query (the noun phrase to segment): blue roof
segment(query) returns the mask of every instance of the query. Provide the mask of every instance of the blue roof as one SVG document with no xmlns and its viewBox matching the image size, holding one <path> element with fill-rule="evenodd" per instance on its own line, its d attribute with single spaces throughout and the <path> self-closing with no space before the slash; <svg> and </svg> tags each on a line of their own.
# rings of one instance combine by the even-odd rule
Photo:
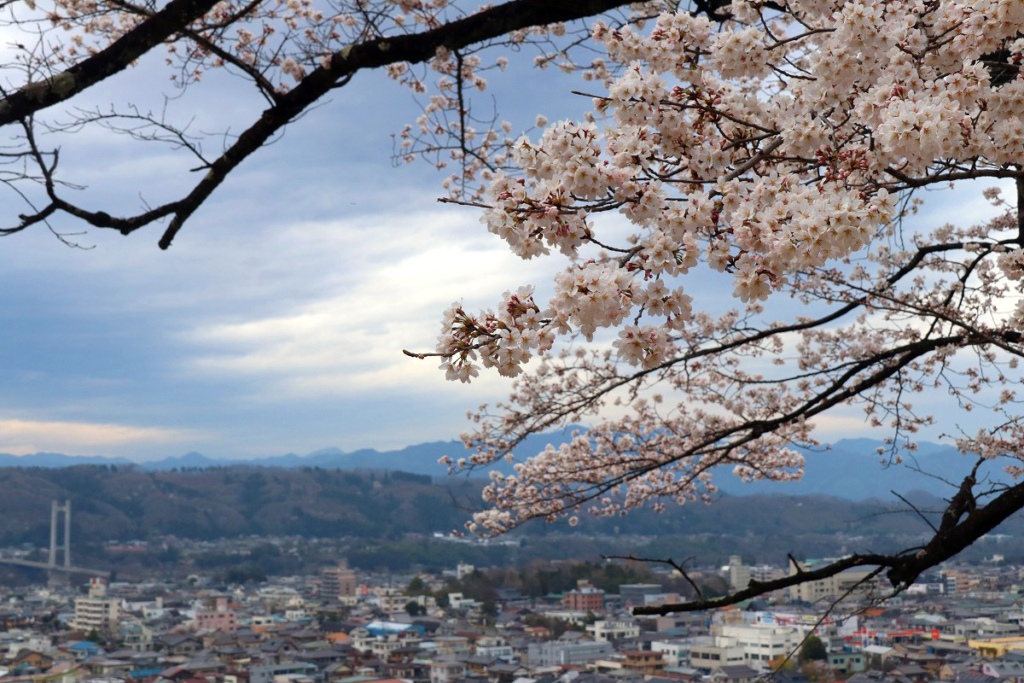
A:
<svg viewBox="0 0 1024 683">
<path fill-rule="evenodd" d="M 143 678 L 159 676 L 164 669 L 157 667 L 159 668 L 138 669 L 130 671 L 129 676 L 133 678 Z"/>
<path fill-rule="evenodd" d="M 102 652 L 103 650 L 98 644 L 91 641 L 79 641 L 69 646 L 69 650 L 82 651 L 92 653 Z"/>
</svg>

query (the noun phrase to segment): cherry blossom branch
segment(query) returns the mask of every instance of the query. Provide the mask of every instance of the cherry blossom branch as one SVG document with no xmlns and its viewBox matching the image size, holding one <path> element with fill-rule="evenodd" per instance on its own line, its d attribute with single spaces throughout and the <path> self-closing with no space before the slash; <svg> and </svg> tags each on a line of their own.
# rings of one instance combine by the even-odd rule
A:
<svg viewBox="0 0 1024 683">
<path fill-rule="evenodd" d="M 777 325 L 749 334 L 740 334 L 727 341 L 695 349 L 668 359 L 655 367 L 643 369 L 622 377 L 611 378 L 607 383 L 592 384 L 581 389 L 581 393 L 568 403 L 546 410 L 539 414 L 536 422 L 522 428 L 508 444 L 508 451 L 512 450 L 530 434 L 540 432 L 559 424 L 567 417 L 578 413 L 599 402 L 602 398 L 623 387 L 674 367 L 709 357 L 717 357 L 737 349 L 756 345 L 772 338 L 826 326 L 852 313 L 872 299 L 882 295 L 904 278 L 914 272 L 927 257 L 939 253 L 961 250 L 967 245 L 963 242 L 952 242 L 945 244 L 928 245 L 920 248 L 903 264 L 878 285 L 826 315 L 816 318 L 786 325 Z M 640 248 L 636 248 L 627 256 L 632 257 Z"/>
<path fill-rule="evenodd" d="M 161 219 L 171 218 L 158 244 L 163 249 L 168 248 L 181 228 L 239 164 L 264 145 L 275 134 L 338 85 L 346 83 L 357 71 L 382 67 L 396 63 L 417 63 L 433 58 L 438 49 L 456 50 L 521 28 L 589 16 L 626 4 L 624 0 L 543 1 L 513 0 L 420 33 L 370 39 L 334 53 L 326 62 L 302 78 L 295 88 L 274 98 L 274 103 L 217 158 L 211 162 L 204 177 L 186 196 L 134 216 L 116 217 L 105 212 L 82 209 L 56 196 L 51 187 L 47 190 L 52 203 L 47 215 L 59 209 L 96 227 L 114 229 L 126 235 Z M 0 123 L 24 118 L 25 114 L 56 103 L 116 72 L 197 16 L 210 8 L 209 0 L 174 0 L 168 7 L 145 21 L 102 54 L 84 61 L 50 82 L 46 87 L 31 86 L 0 100 Z M 37 215 L 26 218 L 16 231 L 42 220 Z"/>
<path fill-rule="evenodd" d="M 770 143 L 747 161 L 740 165 L 722 178 L 722 182 L 727 182 L 740 177 L 749 170 L 753 168 L 766 159 L 777 149 L 783 145 L 783 139 L 779 138 Z"/>
<path fill-rule="evenodd" d="M 29 84 L 11 93 L 4 93 L 0 101 L 0 125 L 6 125 L 20 121 L 46 108 L 67 100 L 126 68 L 149 51 L 213 8 L 218 0 L 172 0 L 166 6 L 107 47 L 77 64 L 43 81 Z"/>
<path fill-rule="evenodd" d="M 633 611 L 634 615 L 665 615 L 684 612 L 711 610 L 732 605 L 776 591 L 811 582 L 826 579 L 845 571 L 859 567 L 892 567 L 896 560 L 892 556 L 880 554 L 856 554 L 841 559 L 822 567 L 814 569 L 802 569 L 789 576 L 766 581 L 751 580 L 747 588 L 720 597 L 681 603 L 672 603 L 661 605 L 635 607 Z"/>
</svg>

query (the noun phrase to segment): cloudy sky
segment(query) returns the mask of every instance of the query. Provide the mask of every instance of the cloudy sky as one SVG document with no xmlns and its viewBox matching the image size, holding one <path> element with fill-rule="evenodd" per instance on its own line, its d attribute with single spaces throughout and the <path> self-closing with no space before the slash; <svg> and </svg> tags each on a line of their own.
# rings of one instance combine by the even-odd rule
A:
<svg viewBox="0 0 1024 683">
<path fill-rule="evenodd" d="M 279 141 L 250 158 L 191 220 L 168 252 L 158 250 L 159 226 L 127 237 L 94 230 L 77 238 L 88 250 L 66 248 L 43 229 L 0 239 L 0 326 L 0 452 L 21 454 L 39 451 L 115 455 L 145 460 L 197 450 L 212 456 L 237 457 L 309 452 L 327 446 L 392 448 L 423 441 L 453 439 L 465 426 L 465 410 L 505 395 L 508 382 L 492 374 L 469 386 L 445 382 L 436 362 L 409 360 L 400 350 L 432 350 L 442 310 L 456 298 L 473 308 L 492 306 L 505 288 L 544 281 L 565 263 L 558 256 L 522 263 L 482 227 L 475 209 L 439 205 L 441 175 L 422 162 L 396 168 L 391 164 L 392 134 L 419 114 L 411 94 L 376 73 L 363 73 L 334 97 L 290 127 Z M 124 207 L 125 211 L 177 197 L 193 181 L 187 159 L 155 145 L 142 145 L 98 131 L 62 139 L 62 165 L 69 179 L 89 187 L 75 197 L 91 208 Z M 500 113 L 522 130 L 541 112 L 553 120 L 580 112 L 587 102 L 568 93 L 574 84 L 559 74 L 513 70 L 492 82 Z M 217 75 L 167 105 L 168 117 L 199 131 L 239 130 L 259 112 L 259 104 L 240 83 Z M 114 101 L 160 110 L 168 74 L 152 59 L 123 78 L 113 80 L 71 104 L 101 108 Z M 921 220 L 946 219 L 953 205 L 960 220 L 977 219 L 987 209 L 976 193 L 936 195 Z M 829 438 L 862 433 L 860 418 L 851 413 L 821 426 Z M 722 305 L 725 292 L 705 286 L 697 305 Z"/>
</svg>

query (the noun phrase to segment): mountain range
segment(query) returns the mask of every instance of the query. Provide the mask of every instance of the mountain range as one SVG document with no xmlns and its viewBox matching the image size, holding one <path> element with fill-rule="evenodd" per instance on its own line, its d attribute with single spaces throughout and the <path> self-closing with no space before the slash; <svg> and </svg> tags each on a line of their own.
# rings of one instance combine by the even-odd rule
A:
<svg viewBox="0 0 1024 683">
<path fill-rule="evenodd" d="M 903 453 L 904 463 L 897 465 L 884 465 L 876 450 L 884 445 L 881 441 L 861 438 L 841 440 L 822 450 L 804 451 L 806 466 L 803 479 L 795 482 L 743 482 L 726 471 L 720 472 L 715 481 L 722 492 L 732 495 L 762 494 L 821 495 L 856 500 L 893 498 L 893 491 L 903 493 L 916 490 L 939 496 L 948 496 L 970 470 L 974 461 L 947 445 L 922 443 L 914 454 Z M 446 476 L 446 468 L 437 461 L 446 455 L 456 458 L 465 452 L 460 441 L 422 443 L 391 451 L 368 449 L 346 452 L 336 448 L 325 448 L 301 456 L 293 453 L 262 458 L 238 459 L 216 458 L 195 452 L 155 461 L 137 462 L 125 458 L 42 453 L 20 456 L 0 453 L 0 468 L 12 467 L 59 468 L 81 465 L 101 465 L 136 468 L 152 472 L 239 466 L 253 466 L 284 469 L 315 468 L 350 471 L 359 470 L 387 470 L 442 477 Z M 549 443 L 561 443 L 569 432 L 532 435 L 516 452 L 526 458 L 540 451 Z M 993 462 L 981 473 L 997 481 L 1007 478 Z M 507 474 L 512 471 L 512 465 L 502 461 L 493 467 Z"/>
</svg>

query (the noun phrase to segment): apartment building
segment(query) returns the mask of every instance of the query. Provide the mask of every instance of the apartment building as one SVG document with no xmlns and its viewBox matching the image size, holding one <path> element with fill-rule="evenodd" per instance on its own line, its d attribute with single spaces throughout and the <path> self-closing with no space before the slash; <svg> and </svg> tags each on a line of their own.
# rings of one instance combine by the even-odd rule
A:
<svg viewBox="0 0 1024 683">
<path fill-rule="evenodd" d="M 344 563 L 340 563 L 337 567 L 321 570 L 321 580 L 322 592 L 325 597 L 338 600 L 349 597 L 355 596 L 357 589 L 357 578 L 355 572 Z"/>
<path fill-rule="evenodd" d="M 194 621 L 197 630 L 206 630 L 227 633 L 235 633 L 239 627 L 238 616 L 236 612 L 229 608 L 227 598 L 218 597 L 207 602 L 204 608 L 196 611 Z"/>
<path fill-rule="evenodd" d="M 725 569 L 725 577 L 729 584 L 730 589 L 734 591 L 747 588 L 752 576 L 750 567 L 744 565 L 741 557 L 737 555 L 729 557 L 729 562 Z"/>
<path fill-rule="evenodd" d="M 651 642 L 651 651 L 661 653 L 667 667 L 672 667 L 687 666 L 689 663 L 690 653 L 694 643 L 692 639 L 674 639 Z"/>
<path fill-rule="evenodd" d="M 605 642 L 636 638 L 639 637 L 640 631 L 639 625 L 635 622 L 623 620 L 599 620 L 594 623 L 586 627 L 586 631 L 591 634 L 595 641 L 600 642 Z"/>
<path fill-rule="evenodd" d="M 857 567 L 839 573 L 828 578 L 802 583 L 787 589 L 789 599 L 813 604 L 825 601 L 834 601 L 851 592 L 866 592 L 871 588 L 871 583 L 859 586 L 875 568 L 871 567 Z M 815 568 L 815 566 L 802 564 L 798 566 L 791 562 L 788 575 L 793 576 L 799 572 Z"/>
<path fill-rule="evenodd" d="M 120 619 L 120 599 L 107 597 L 107 584 L 105 579 L 99 578 L 91 578 L 89 586 L 88 596 L 76 598 L 74 604 L 75 610 L 71 625 L 74 629 L 88 632 L 93 630 L 103 633 L 112 633 L 118 630 Z"/>
<path fill-rule="evenodd" d="M 592 586 L 587 585 L 583 585 L 575 589 L 564 594 L 562 601 L 562 605 L 567 609 L 571 611 L 592 612 L 598 612 L 603 610 L 605 592 Z"/>
<path fill-rule="evenodd" d="M 661 673 L 665 667 L 665 663 L 662 654 L 659 652 L 640 650 L 626 650 L 621 653 L 623 657 L 623 668 L 634 671 L 643 676 L 655 676 Z"/>
<path fill-rule="evenodd" d="M 616 650 L 609 642 L 580 641 L 576 640 L 568 641 L 557 640 L 532 643 L 528 644 L 527 657 L 530 665 L 534 667 L 543 666 L 558 666 L 586 664 L 613 655 Z"/>
<path fill-rule="evenodd" d="M 743 665 L 746 660 L 745 652 L 737 645 L 724 642 L 715 638 L 709 643 L 697 643 L 692 646 L 690 652 L 690 667 L 708 671 L 724 666 L 737 665 Z"/>
</svg>

